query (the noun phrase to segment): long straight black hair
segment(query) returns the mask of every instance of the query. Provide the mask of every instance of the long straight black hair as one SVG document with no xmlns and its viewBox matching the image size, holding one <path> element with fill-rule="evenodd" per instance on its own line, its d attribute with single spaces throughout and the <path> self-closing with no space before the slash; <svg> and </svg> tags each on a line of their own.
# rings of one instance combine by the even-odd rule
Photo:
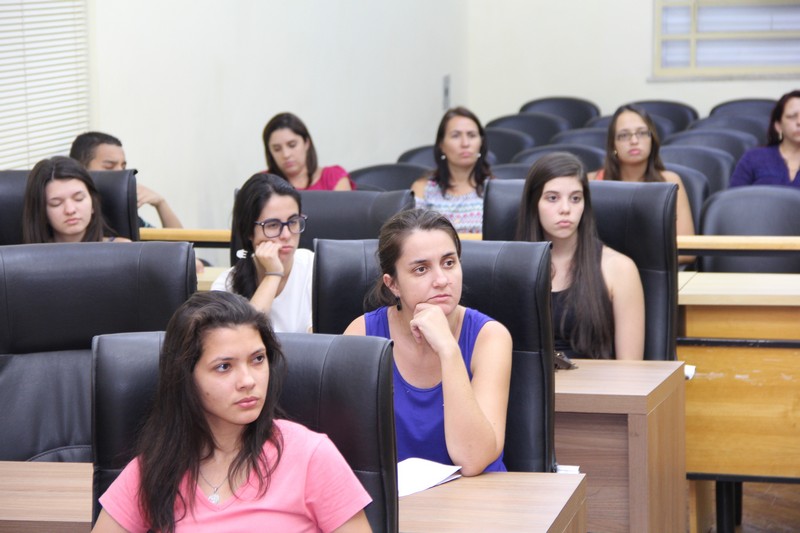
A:
<svg viewBox="0 0 800 533">
<path fill-rule="evenodd" d="M 539 216 L 538 205 L 546 184 L 553 179 L 561 177 L 576 177 L 580 182 L 583 190 L 584 210 L 577 231 L 577 246 L 570 267 L 571 284 L 568 291 L 563 315 L 559 317 L 553 316 L 554 328 L 570 341 L 571 347 L 576 353 L 595 358 L 608 359 L 614 357 L 614 333 L 613 308 L 599 263 L 603 245 L 598 236 L 592 205 L 588 181 L 584 167 L 576 157 L 564 152 L 556 152 L 544 156 L 535 162 L 528 173 L 520 206 L 516 239 L 523 241 L 541 241 L 546 240 Z M 574 313 L 576 320 L 572 331 L 564 331 L 566 315 Z"/>
<path fill-rule="evenodd" d="M 257 419 L 245 427 L 241 435 L 240 450 L 230 467 L 229 480 L 240 474 L 252 472 L 258 478 L 260 494 L 267 491 L 270 479 L 281 457 L 283 446 L 282 437 L 274 423 L 285 370 L 284 357 L 266 315 L 256 310 L 244 297 L 221 291 L 196 293 L 177 309 L 167 326 L 160 358 L 158 387 L 153 407 L 138 439 L 138 456 L 141 474 L 139 505 L 152 530 L 172 533 L 175 529 L 175 523 L 191 510 L 201 462 L 212 455 L 215 445 L 193 374 L 194 369 L 203 351 L 203 342 L 210 330 L 245 325 L 257 330 L 266 348 L 269 370 L 269 383 L 264 405 Z M 278 452 L 274 464 L 268 463 L 262 448 L 267 441 L 272 442 Z M 188 474 L 188 494 L 180 493 L 180 484 Z M 182 513 L 176 517 L 176 508 Z"/>
</svg>

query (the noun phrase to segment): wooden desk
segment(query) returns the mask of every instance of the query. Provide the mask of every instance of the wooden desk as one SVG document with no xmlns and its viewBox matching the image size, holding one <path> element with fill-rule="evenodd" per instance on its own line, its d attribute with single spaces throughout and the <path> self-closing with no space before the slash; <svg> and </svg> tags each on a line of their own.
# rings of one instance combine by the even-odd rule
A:
<svg viewBox="0 0 800 533">
<path fill-rule="evenodd" d="M 675 361 L 642 361 L 638 362 L 578 360 L 579 369 L 556 372 L 555 443 L 556 458 L 560 464 L 579 465 L 582 473 L 587 473 L 588 529 L 592 531 L 629 531 L 646 532 L 686 531 L 686 502 L 684 420 L 684 363 Z"/>
<path fill-rule="evenodd" d="M 205 267 L 203 272 L 197 274 L 197 291 L 209 291 L 213 283 L 221 273 L 228 269 L 228 267 Z"/>
<path fill-rule="evenodd" d="M 87 463 L 0 462 L 0 531 L 17 532 L 76 532 L 87 533 L 91 527 L 92 493 L 92 465 Z"/>
<path fill-rule="evenodd" d="M 717 529 L 732 531 L 735 500 L 732 481 L 764 480 L 796 482 L 800 477 L 800 414 L 795 406 L 800 405 L 800 290 L 800 275 L 771 274 L 697 273 L 679 291 L 679 301 L 684 338 L 679 338 L 678 358 L 697 367 L 695 377 L 686 385 L 686 471 L 693 480 L 717 480 Z M 692 531 L 705 531 L 712 519 L 709 482 L 693 481 L 691 485 Z"/>
<path fill-rule="evenodd" d="M 678 235 L 677 240 L 678 250 L 683 253 L 695 255 L 736 254 L 758 254 L 793 253 L 800 252 L 800 236 L 739 236 L 717 235 Z"/>
<path fill-rule="evenodd" d="M 494 473 L 471 478 L 464 478 L 400 499 L 400 531 L 484 531 L 493 529 L 507 531 L 551 531 L 586 532 L 586 484 L 584 475 L 525 473 Z M 89 532 L 91 524 L 92 488 L 92 465 L 87 463 L 0 462 L 0 531 L 27 532 Z"/>
<path fill-rule="evenodd" d="M 778 347 L 756 342 L 760 340 L 800 341 L 800 274 L 744 274 L 698 273 L 678 292 L 686 337 L 691 339 L 678 345 L 679 358 L 697 367 L 695 378 L 687 384 L 687 471 L 694 473 L 781 478 L 800 478 L 800 413 L 796 406 L 800 404 L 800 346 Z"/>
<path fill-rule="evenodd" d="M 584 475 L 531 473 L 488 473 L 475 477 L 463 478 L 399 499 L 400 532 L 463 531 L 514 531 L 583 532 L 587 531 L 586 516 L 586 481 Z"/>
<path fill-rule="evenodd" d="M 228 229 L 199 229 L 177 228 L 139 228 L 140 240 L 145 241 L 166 241 L 191 242 L 202 247 L 225 248 L 229 248 L 231 240 L 231 231 Z"/>
</svg>

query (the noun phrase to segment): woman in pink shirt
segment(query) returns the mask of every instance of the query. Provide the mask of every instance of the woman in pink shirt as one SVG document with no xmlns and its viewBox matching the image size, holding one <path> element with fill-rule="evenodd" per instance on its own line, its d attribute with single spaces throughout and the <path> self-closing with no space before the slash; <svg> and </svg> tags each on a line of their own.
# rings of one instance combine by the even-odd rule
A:
<svg viewBox="0 0 800 533">
<path fill-rule="evenodd" d="M 158 388 L 153 407 L 139 436 L 138 453 L 99 500 L 103 507 L 93 532 L 198 531 L 319 531 L 358 532 L 371 530 L 363 509 L 371 500 L 342 456 L 325 435 L 317 434 L 296 423 L 274 419 L 285 361 L 266 316 L 254 309 L 244 297 L 224 292 L 196 293 L 179 308 L 168 324 L 161 353 Z"/>
<path fill-rule="evenodd" d="M 315 148 L 309 132 L 304 123 L 296 116 L 290 113 L 280 113 L 272 118 L 265 127 L 262 135 L 268 168 L 267 172 L 277 175 L 285 179 L 299 190 L 354 190 L 356 186 L 349 177 L 346 170 L 339 166 L 319 167 Z"/>
</svg>

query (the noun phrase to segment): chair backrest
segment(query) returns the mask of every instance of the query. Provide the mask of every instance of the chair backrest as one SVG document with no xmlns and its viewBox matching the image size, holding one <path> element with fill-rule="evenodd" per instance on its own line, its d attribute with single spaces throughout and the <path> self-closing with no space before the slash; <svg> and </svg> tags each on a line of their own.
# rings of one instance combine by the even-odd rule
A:
<svg viewBox="0 0 800 533">
<path fill-rule="evenodd" d="M 313 250 L 313 239 L 360 239 L 377 238 L 383 223 L 396 213 L 414 207 L 414 197 L 410 189 L 394 191 L 300 191 L 302 210 L 308 217 L 305 231 L 300 236 L 299 247 Z M 232 266 L 237 261 L 236 252 L 243 247 L 235 233 L 232 237 L 230 258 Z"/>
<path fill-rule="evenodd" d="M 575 97 L 546 97 L 529 101 L 520 108 L 520 113 L 537 112 L 541 112 L 553 114 L 564 118 L 569 121 L 572 128 L 581 128 L 591 119 L 600 115 L 599 107 L 591 101 Z"/>
<path fill-rule="evenodd" d="M 557 133 L 568 130 L 571 127 L 569 121 L 559 116 L 547 113 L 535 112 L 523 113 L 515 115 L 509 115 L 497 118 L 487 123 L 487 127 L 497 127 L 517 130 L 527 134 L 532 137 L 536 146 L 547 144 L 552 137 Z"/>
<path fill-rule="evenodd" d="M 756 116 L 769 118 L 773 109 L 778 101 L 773 99 L 749 98 L 737 99 L 724 102 L 718 104 L 712 108 L 709 114 L 710 116 L 725 115 L 752 115 Z"/>
<path fill-rule="evenodd" d="M 0 246 L 0 401 L 6 406 L 0 418 L 0 427 L 7 428 L 0 437 L 0 460 L 90 461 L 91 341 L 96 334 L 163 329 L 174 311 L 197 288 L 193 249 L 189 243 L 138 242 L 134 243 L 76 243 Z"/>
<path fill-rule="evenodd" d="M 735 161 L 732 155 L 722 150 L 710 147 L 682 145 L 661 146 L 660 157 L 664 163 L 674 163 L 697 169 L 705 175 L 708 181 L 710 194 L 728 188 L 731 175 L 735 166 Z"/>
<path fill-rule="evenodd" d="M 709 197 L 704 206 L 701 221 L 701 233 L 707 235 L 800 236 L 800 190 L 790 187 L 770 185 L 755 185 L 744 187 L 739 187 L 721 191 Z M 800 273 L 800 253 L 785 253 L 780 255 L 758 256 L 715 255 L 700 257 L 701 270 L 713 272 L 741 272 Z"/>
<path fill-rule="evenodd" d="M 536 146 L 519 153 L 512 161 L 514 163 L 525 164 L 530 166 L 540 158 L 547 154 L 555 152 L 566 152 L 575 155 L 582 163 L 587 171 L 593 171 L 603 167 L 606 155 L 605 150 L 591 146 L 576 144 L 550 144 L 543 146 Z"/>
<path fill-rule="evenodd" d="M 606 146 L 607 129 L 600 127 L 593 127 L 589 128 L 582 128 L 569 130 L 556 134 L 551 140 L 551 144 L 573 144 L 590 146 L 605 150 Z"/>
<path fill-rule="evenodd" d="M 549 243 L 531 243 L 462 241 L 463 304 L 479 310 L 504 324 L 511 333 L 514 345 L 511 382 L 505 444 L 504 463 L 509 470 L 526 471 L 552 471 L 554 467 L 553 436 L 553 344 L 550 302 L 550 260 Z M 365 312 L 363 298 L 379 278 L 376 255 L 377 241 L 334 241 L 318 240 L 316 248 L 313 297 L 314 330 L 323 333 L 341 333 L 351 321 Z"/>
<path fill-rule="evenodd" d="M 518 163 L 508 163 L 510 164 L 496 165 L 491 167 L 492 175 L 497 179 L 525 179 L 530 169 L 530 165 Z"/>
<path fill-rule="evenodd" d="M 502 164 L 509 163 L 515 155 L 525 149 L 532 147 L 535 144 L 533 138 L 529 135 L 520 131 L 511 129 L 496 127 L 486 127 L 485 133 L 488 149 L 495 155 L 495 161 L 491 164 L 498 163 Z"/>
<path fill-rule="evenodd" d="M 589 186 L 600 239 L 608 246 L 630 257 L 638 268 L 645 295 L 645 359 L 662 360 L 674 360 L 676 356 L 675 344 L 677 329 L 677 287 L 676 208 L 677 186 L 669 183 L 639 183 L 592 181 Z M 487 184 L 484 199 L 483 240 L 509 240 L 515 237 L 520 204 L 524 188 L 524 180 L 493 180 Z"/>
<path fill-rule="evenodd" d="M 373 500 L 365 510 L 373 531 L 398 531 L 398 517 L 395 438 L 392 385 L 392 350 L 390 341 L 376 338 L 289 333 L 278 333 L 287 362 L 287 373 L 279 404 L 289 418 L 314 431 L 327 434 L 347 461 Z M 93 492 L 94 520 L 100 511 L 98 499 L 133 457 L 137 433 L 148 413 L 157 387 L 159 355 L 163 331 L 97 336 L 93 344 L 93 451 L 94 471 Z"/>
<path fill-rule="evenodd" d="M 665 168 L 679 175 L 686 191 L 694 223 L 695 233 L 700 233 L 700 219 L 703 205 L 709 194 L 709 189 L 708 180 L 702 172 L 687 166 L 671 163 L 666 163 Z"/>
<path fill-rule="evenodd" d="M 409 189 L 414 182 L 425 174 L 430 172 L 430 168 L 412 163 L 391 163 L 365 167 L 350 172 L 350 177 L 356 184 L 359 190 L 373 190 L 384 191 L 405 190 Z"/>
<path fill-rule="evenodd" d="M 414 148 L 406 151 L 401 154 L 398 159 L 398 163 L 409 163 L 425 167 L 429 169 L 434 169 L 437 167 L 434 156 L 434 145 L 426 145 L 420 147 Z"/>
<path fill-rule="evenodd" d="M 663 145 L 684 145 L 717 148 L 728 153 L 737 161 L 748 150 L 758 145 L 758 139 L 749 133 L 730 129 L 702 128 L 686 130 L 676 133 L 665 139 Z"/>
<path fill-rule="evenodd" d="M 767 141 L 767 132 L 769 125 L 769 114 L 762 117 L 750 115 L 719 114 L 700 119 L 690 124 L 689 129 L 702 129 L 709 128 L 714 129 L 733 130 L 745 132 L 754 136 L 757 140 L 759 145 L 765 145 Z"/>
<path fill-rule="evenodd" d="M 102 211 L 107 222 L 120 236 L 139 241 L 135 168 L 121 171 L 99 171 L 90 173 L 101 197 Z M 20 170 L 0 170 L 0 245 L 23 244 L 22 219 L 25 188 L 30 171 Z"/>
<path fill-rule="evenodd" d="M 633 104 L 645 109 L 650 114 L 660 115 L 669 119 L 675 124 L 677 131 L 681 131 L 687 128 L 690 123 L 699 118 L 697 110 L 691 106 L 682 102 L 662 100 L 646 100 L 642 101 L 633 102 Z"/>
<path fill-rule="evenodd" d="M 648 112 L 655 126 L 659 139 L 664 139 L 668 136 L 678 130 L 674 122 L 668 118 L 660 115 Z M 590 127 L 592 128 L 599 127 L 607 129 L 614 115 L 606 115 L 604 116 L 596 117 L 588 122 L 585 127 Z"/>
</svg>

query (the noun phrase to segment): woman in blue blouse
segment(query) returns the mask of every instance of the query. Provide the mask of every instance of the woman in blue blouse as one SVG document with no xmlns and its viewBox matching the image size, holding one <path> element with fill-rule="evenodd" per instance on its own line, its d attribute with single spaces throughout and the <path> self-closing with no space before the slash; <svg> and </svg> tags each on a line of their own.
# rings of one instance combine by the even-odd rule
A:
<svg viewBox="0 0 800 533">
<path fill-rule="evenodd" d="M 749 185 L 783 185 L 800 187 L 800 90 L 794 90 L 782 96 L 778 101 L 771 114 L 767 145 L 763 147 L 754 148 L 746 152 L 739 161 L 730 179 L 730 187 Z"/>
</svg>

